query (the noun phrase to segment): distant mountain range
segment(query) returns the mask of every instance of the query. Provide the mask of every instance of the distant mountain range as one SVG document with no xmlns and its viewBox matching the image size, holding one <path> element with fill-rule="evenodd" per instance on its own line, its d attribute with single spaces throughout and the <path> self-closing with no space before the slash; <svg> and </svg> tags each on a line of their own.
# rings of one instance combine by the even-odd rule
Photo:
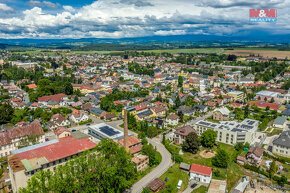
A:
<svg viewBox="0 0 290 193">
<path fill-rule="evenodd" d="M 72 39 L 0 39 L 0 48 L 3 49 L 15 48 L 24 46 L 25 47 L 55 48 L 63 49 L 67 48 L 82 49 L 86 49 L 96 44 L 109 44 L 132 45 L 140 45 L 144 46 L 148 48 L 154 46 L 162 48 L 180 48 L 203 47 L 212 47 L 235 46 L 247 46 L 249 45 L 266 46 L 289 47 L 290 41 L 290 35 L 271 35 L 262 33 L 258 36 L 254 35 L 236 36 L 225 36 L 203 35 L 186 35 L 164 36 L 139 37 L 135 38 L 108 39 L 104 38 L 94 38 Z"/>
</svg>

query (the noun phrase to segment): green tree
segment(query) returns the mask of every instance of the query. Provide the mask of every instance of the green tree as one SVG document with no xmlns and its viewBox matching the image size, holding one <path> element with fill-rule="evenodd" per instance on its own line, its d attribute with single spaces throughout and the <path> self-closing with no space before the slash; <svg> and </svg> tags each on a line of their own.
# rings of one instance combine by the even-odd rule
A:
<svg viewBox="0 0 290 193">
<path fill-rule="evenodd" d="M 152 144 L 146 144 L 144 145 L 143 145 L 142 149 L 142 153 L 145 155 L 149 156 L 149 164 L 150 166 L 157 165 L 161 162 L 161 158 L 162 157 L 158 156 L 158 152 L 156 150 L 153 146 Z"/>
<path fill-rule="evenodd" d="M 211 148 L 214 146 L 217 135 L 218 134 L 214 131 L 210 129 L 206 130 L 206 131 L 202 133 L 201 138 L 201 143 L 204 147 Z"/>
<path fill-rule="evenodd" d="M 282 175 L 277 182 L 278 182 L 279 185 L 283 187 L 288 181 L 287 177 L 284 175 Z"/>
<path fill-rule="evenodd" d="M 234 147 L 236 151 L 238 151 L 243 150 L 244 146 L 242 142 L 238 142 L 240 143 L 236 143 Z"/>
<path fill-rule="evenodd" d="M 249 105 L 247 104 L 244 110 L 244 118 L 248 118 L 249 114 L 250 110 L 249 112 Z"/>
<path fill-rule="evenodd" d="M 272 177 L 275 175 L 278 169 L 277 165 L 276 164 L 275 160 L 273 160 L 270 167 L 269 171 L 269 175 Z"/>
<path fill-rule="evenodd" d="M 178 87 L 182 87 L 183 85 L 183 78 L 184 77 L 180 76 L 178 78 Z"/>
<path fill-rule="evenodd" d="M 219 148 L 217 151 L 216 155 L 212 158 L 212 164 L 217 167 L 223 168 L 227 168 L 229 160 L 230 160 L 228 153 L 223 149 Z"/>
<path fill-rule="evenodd" d="M 187 152 L 194 153 L 192 154 L 198 153 L 196 152 L 200 149 L 199 148 L 200 141 L 196 133 L 194 132 L 189 133 L 186 137 L 185 140 L 182 145 L 182 149 Z"/>
<path fill-rule="evenodd" d="M 10 121 L 13 117 L 14 110 L 10 104 L 8 103 L 3 103 L 5 104 L 0 104 L 0 124 L 2 124 L 10 122 Z"/>
<path fill-rule="evenodd" d="M 70 95 L 74 94 L 73 93 L 73 87 L 71 83 L 67 81 L 67 83 L 66 81 L 64 85 L 65 89 L 65 94 Z"/>
</svg>

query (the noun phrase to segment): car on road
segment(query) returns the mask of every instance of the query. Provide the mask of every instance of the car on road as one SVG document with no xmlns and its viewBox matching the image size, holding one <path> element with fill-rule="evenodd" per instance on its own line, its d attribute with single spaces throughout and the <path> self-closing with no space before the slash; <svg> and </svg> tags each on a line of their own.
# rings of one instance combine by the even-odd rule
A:
<svg viewBox="0 0 290 193">
<path fill-rule="evenodd" d="M 75 132 L 77 130 L 73 129 L 72 132 Z"/>
<path fill-rule="evenodd" d="M 179 180 L 178 182 L 177 189 L 180 189 L 182 184 L 182 180 Z"/>
<path fill-rule="evenodd" d="M 191 185 L 192 190 L 193 189 L 198 185 L 195 183 Z"/>
<path fill-rule="evenodd" d="M 89 123 L 87 124 L 86 125 L 86 126 L 90 126 L 90 123 Z"/>
</svg>

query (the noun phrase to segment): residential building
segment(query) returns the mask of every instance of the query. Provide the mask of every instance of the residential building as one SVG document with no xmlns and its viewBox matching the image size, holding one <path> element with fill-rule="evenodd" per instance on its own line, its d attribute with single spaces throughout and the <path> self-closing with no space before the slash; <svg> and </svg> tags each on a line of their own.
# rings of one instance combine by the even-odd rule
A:
<svg viewBox="0 0 290 193">
<path fill-rule="evenodd" d="M 288 118 L 280 116 L 276 118 L 273 123 L 273 127 L 280 128 L 280 129 L 284 129 L 286 127 L 287 119 Z"/>
<path fill-rule="evenodd" d="M 272 152 L 282 156 L 289 157 L 290 157 L 290 130 L 289 130 L 282 132 L 279 136 L 279 137 L 274 140 L 273 139 L 272 145 L 273 143 Z"/>
<path fill-rule="evenodd" d="M 13 152 L 11 156 L 9 156 L 8 161 L 9 173 L 11 181 L 13 192 L 17 192 L 19 189 L 27 186 L 27 182 L 38 170 L 55 171 L 56 167 L 63 164 L 74 157 L 80 155 L 83 151 L 88 150 L 93 148 L 97 145 L 92 142 L 87 138 L 81 139 L 77 139 L 71 136 L 68 136 L 63 138 L 57 139 L 40 144 L 35 145 L 20 149 Z"/>
<path fill-rule="evenodd" d="M 174 135 L 174 142 L 178 144 L 182 144 L 184 142 L 187 135 L 192 132 L 196 132 L 196 130 L 192 127 L 188 125 L 186 126 L 180 127 L 175 130 Z"/>
<path fill-rule="evenodd" d="M 173 113 L 172 113 L 168 116 L 167 117 L 165 123 L 165 127 L 167 127 L 169 125 L 175 126 L 178 125 L 179 120 L 179 116 Z"/>
<path fill-rule="evenodd" d="M 248 152 L 246 156 L 247 162 L 255 166 L 259 166 L 261 162 L 263 159 L 263 154 L 264 150 L 258 147 L 251 147 Z"/>
<path fill-rule="evenodd" d="M 190 169 L 189 173 L 190 175 L 189 180 L 195 180 L 203 183 L 207 183 L 209 184 L 212 178 L 212 168 L 207 166 L 200 165 L 192 163 Z"/>
<path fill-rule="evenodd" d="M 266 136 L 265 134 L 258 132 L 259 121 L 250 119 L 246 119 L 241 122 L 241 123 L 234 121 L 222 121 L 219 123 L 215 123 L 203 120 L 199 121 L 195 124 L 195 131 L 196 129 L 198 135 L 200 135 L 205 131 L 208 129 L 211 129 L 217 132 L 217 136 L 216 141 L 232 145 L 234 145 L 239 142 L 244 143 L 249 142 L 247 143 L 254 144 L 261 144 L 264 140 Z"/>
<path fill-rule="evenodd" d="M 37 143 L 41 143 L 45 141 L 45 136 L 41 125 L 39 121 L 33 121 L 32 123 L 26 124 L 22 126 L 11 128 L 7 130 L 4 130 L 0 132 L 0 157 L 4 157 L 10 155 L 12 151 L 17 149 L 20 144 L 21 140 L 29 136 L 33 136 L 37 137 Z"/>
<path fill-rule="evenodd" d="M 70 125 L 70 121 L 61 114 L 57 113 L 59 114 L 54 114 L 51 118 L 49 122 L 47 122 L 47 127 L 52 130 L 56 129 L 58 127 L 65 127 Z"/>
<path fill-rule="evenodd" d="M 244 93 L 240 91 L 230 91 L 232 92 L 228 92 L 227 95 L 232 97 L 234 101 L 237 101 L 242 102 L 244 99 Z"/>
<path fill-rule="evenodd" d="M 213 119 L 216 120 L 221 121 L 225 121 L 229 120 L 230 116 L 230 112 L 227 107 L 220 107 L 222 108 L 215 109 L 213 112 Z"/>
<path fill-rule="evenodd" d="M 89 116 L 82 112 L 77 110 L 73 110 L 75 111 L 71 114 L 70 119 L 73 123 L 78 123 L 82 122 L 87 121 L 89 120 Z"/>
<path fill-rule="evenodd" d="M 132 160 L 135 164 L 137 169 L 137 171 L 144 171 L 147 167 L 148 169 L 149 160 L 149 156 L 140 154 L 135 156 L 132 159 Z"/>
<path fill-rule="evenodd" d="M 128 140 L 127 145 L 131 154 L 134 154 L 132 155 L 139 153 L 142 149 L 143 146 L 141 140 L 136 137 L 137 136 L 131 135 L 133 136 L 128 136 Z M 124 146 L 124 139 L 122 138 L 123 139 L 119 139 L 118 142 L 121 146 Z"/>
</svg>

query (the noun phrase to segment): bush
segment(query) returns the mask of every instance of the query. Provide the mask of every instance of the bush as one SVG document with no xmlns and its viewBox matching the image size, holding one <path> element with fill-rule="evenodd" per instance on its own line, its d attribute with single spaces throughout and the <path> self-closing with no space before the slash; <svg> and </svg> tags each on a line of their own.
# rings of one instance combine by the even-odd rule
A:
<svg viewBox="0 0 290 193">
<path fill-rule="evenodd" d="M 220 149 L 217 150 L 217 154 L 212 158 L 212 164 L 217 167 L 223 168 L 227 168 L 228 164 L 230 160 L 230 158 L 227 152 L 223 149 L 218 148 Z"/>
<path fill-rule="evenodd" d="M 220 171 L 217 169 L 216 168 L 213 172 L 213 173 L 215 177 L 220 177 L 221 175 Z"/>
</svg>

